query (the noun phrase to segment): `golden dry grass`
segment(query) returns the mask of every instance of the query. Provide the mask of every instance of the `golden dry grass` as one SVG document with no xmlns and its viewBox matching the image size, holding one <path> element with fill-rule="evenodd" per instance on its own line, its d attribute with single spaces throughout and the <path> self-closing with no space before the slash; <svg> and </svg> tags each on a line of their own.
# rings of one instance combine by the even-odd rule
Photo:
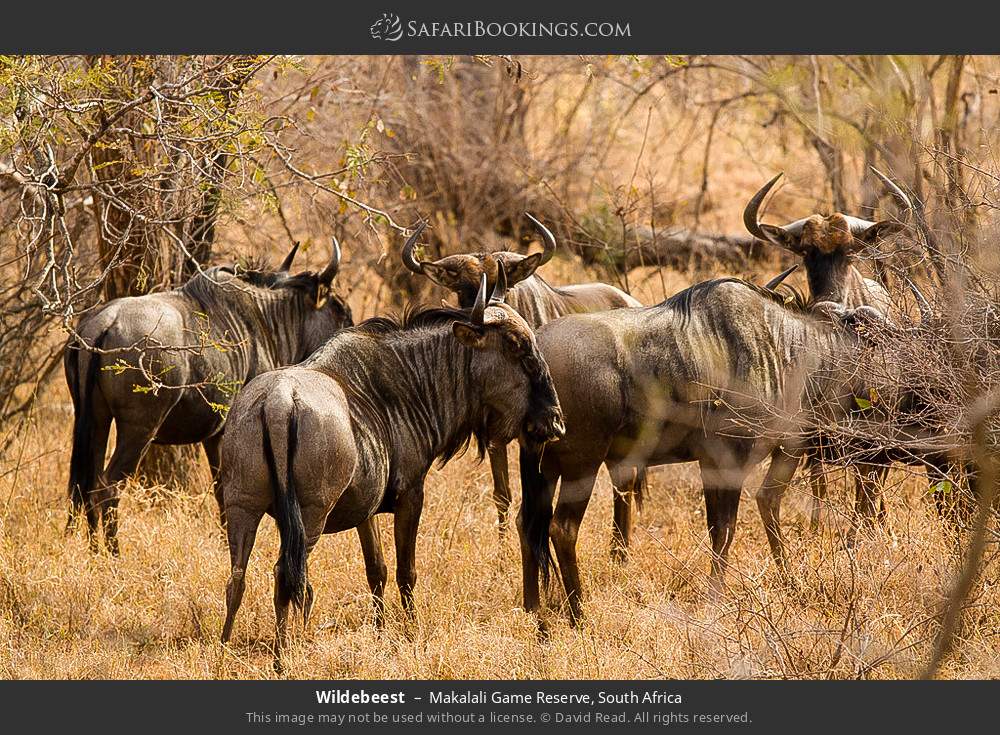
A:
<svg viewBox="0 0 1000 735">
<path fill-rule="evenodd" d="M 515 537 L 497 541 L 487 465 L 465 456 L 429 476 L 418 550 L 418 624 L 403 624 L 394 585 L 389 582 L 390 622 L 385 631 L 374 630 L 357 537 L 352 532 L 323 538 L 309 565 L 318 600 L 306 634 L 298 626 L 287 676 L 382 678 L 912 677 L 927 657 L 957 561 L 956 535 L 936 517 L 922 477 L 893 474 L 898 482 L 888 492 L 892 534 L 866 538 L 852 555 L 842 545 L 847 498 L 837 483 L 820 535 L 808 533 L 808 498 L 800 488 L 788 497 L 784 519 L 799 588 L 784 586 L 774 574 L 752 495 L 759 473 L 744 494 L 728 594 L 717 600 L 707 593 L 704 515 L 696 467 L 687 464 L 655 472 L 646 505 L 638 520 L 631 563 L 621 568 L 609 562 L 610 486 L 603 474 L 581 531 L 580 552 L 588 594 L 586 623 L 578 630 L 568 624 L 555 587 L 548 596 L 549 638 L 540 641 L 533 619 L 519 609 L 520 570 Z M 82 533 L 63 537 L 71 407 L 60 385 L 41 400 L 0 481 L 0 676 L 11 678 L 272 678 L 270 646 L 273 621 L 270 571 L 278 546 L 273 522 L 266 517 L 251 561 L 247 592 L 230 646 L 219 645 L 228 561 L 204 467 L 193 486 L 169 497 L 132 484 L 122 505 L 121 559 L 90 555 Z M 948 677 L 1000 676 L 995 637 L 1000 629 L 1000 599 L 994 562 L 973 594 L 957 650 L 941 673 Z"/>
<path fill-rule="evenodd" d="M 353 532 L 324 538 L 309 562 L 317 598 L 312 621 L 289 651 L 287 673 L 290 677 L 619 678 L 670 677 L 906 678 L 918 675 L 930 652 L 960 556 L 959 536 L 935 515 L 923 476 L 894 471 L 887 499 L 892 533 L 863 538 L 852 554 L 842 544 L 850 503 L 844 483 L 837 483 L 819 535 L 808 533 L 809 498 L 799 484 L 786 500 L 783 518 L 798 586 L 785 586 L 774 572 L 753 498 L 761 473 L 747 482 L 733 550 L 728 594 L 718 599 L 708 593 L 705 519 L 697 470 L 690 464 L 657 469 L 636 529 L 630 563 L 620 568 L 609 560 L 611 501 L 609 481 L 603 473 L 581 532 L 579 550 L 587 595 L 585 623 L 576 630 L 566 620 L 560 588 L 549 590 L 548 639 L 539 641 L 534 620 L 520 610 L 520 564 L 515 536 L 497 542 L 488 466 L 465 456 L 429 476 L 418 548 L 417 625 L 404 625 L 394 584 L 389 584 L 390 622 L 384 632 L 373 629 L 360 549 Z M 273 678 L 270 647 L 273 631 L 270 570 L 278 550 L 273 521 L 265 519 L 251 560 L 247 591 L 230 646 L 219 645 L 229 562 L 204 466 L 189 488 L 170 494 L 132 484 L 122 502 L 121 559 L 90 555 L 82 532 L 63 537 L 72 410 L 61 378 L 56 378 L 37 402 L 29 422 L 0 464 L 0 676 L 10 678 Z M 600 204 L 613 212 L 624 190 L 644 191 L 649 180 L 677 207 L 679 224 L 692 225 L 689 209 L 701 180 L 707 119 L 689 102 L 720 97 L 710 83 L 702 94 L 658 92 L 614 126 L 605 163 L 569 204 L 577 216 Z M 740 213 L 747 198 L 776 171 L 785 170 L 788 186 L 776 195 L 768 216 L 779 222 L 827 206 L 822 168 L 792 128 L 766 123 L 770 113 L 756 103 L 727 108 L 714 143 L 701 230 L 741 233 Z M 994 546 L 970 601 L 955 649 L 939 674 L 950 678 L 999 676 L 1000 595 Z M 385 294 L 364 279 L 372 252 L 396 258 L 398 244 L 382 240 L 352 218 L 339 289 L 350 288 L 355 318 L 373 315 Z M 220 229 L 219 256 L 266 255 L 277 263 L 287 246 L 283 231 L 263 204 Z M 589 78 L 572 69 L 532 93 L 542 96 L 528 120 L 528 146 L 537 152 L 552 144 L 554 110 L 565 116 Z M 338 168 L 339 141 L 353 139 L 372 111 L 366 100 L 357 120 L 348 107 L 299 121 L 319 142 L 308 150 L 311 168 Z M 603 95 L 577 115 L 565 147 L 604 145 L 601 122 L 617 121 L 625 102 L 618 84 L 610 84 Z M 629 274 L 629 288 L 643 303 L 653 303 L 707 275 L 642 268 Z M 329 224 L 330 209 L 308 198 L 284 202 L 293 235 L 307 242 Z M 558 256 L 542 274 L 553 285 L 608 277 Z M 864 170 L 857 139 L 841 139 L 852 181 Z M 298 265 L 317 268 L 328 252 L 321 246 L 301 252 Z M 391 518 L 381 520 L 392 578 Z M 350 77 L 350 60 L 334 60 L 333 78 Z M 530 59 L 530 72 L 546 72 L 551 61 Z M 629 220 L 648 224 L 645 202 Z M 781 269 L 776 266 L 753 275 L 761 282 Z M 789 280 L 802 288 L 799 272 Z M 382 80 L 382 67 L 368 73 Z"/>
</svg>

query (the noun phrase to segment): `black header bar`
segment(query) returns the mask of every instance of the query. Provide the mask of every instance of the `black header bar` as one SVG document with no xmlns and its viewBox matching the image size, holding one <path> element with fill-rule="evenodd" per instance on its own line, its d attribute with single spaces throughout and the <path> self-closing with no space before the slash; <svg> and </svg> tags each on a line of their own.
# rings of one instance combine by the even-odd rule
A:
<svg viewBox="0 0 1000 735">
<path fill-rule="evenodd" d="M 0 27 L 0 53 L 198 53 L 389 54 L 515 54 L 876 53 L 1000 53 L 996 5 L 951 2 L 931 9 L 916 3 L 886 2 L 791 3 L 715 0 L 711 2 L 523 2 L 478 3 L 437 0 L 416 3 L 392 0 L 364 3 L 305 0 L 294 2 L 255 2 L 108 0 L 96 3 L 7 3 Z"/>
</svg>

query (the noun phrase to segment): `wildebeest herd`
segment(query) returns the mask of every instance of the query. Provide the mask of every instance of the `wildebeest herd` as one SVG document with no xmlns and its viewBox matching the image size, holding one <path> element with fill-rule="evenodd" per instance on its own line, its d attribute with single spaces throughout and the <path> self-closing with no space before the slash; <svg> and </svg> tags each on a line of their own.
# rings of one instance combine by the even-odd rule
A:
<svg viewBox="0 0 1000 735">
<path fill-rule="evenodd" d="M 415 553 L 426 475 L 434 462 L 445 463 L 473 442 L 489 455 L 501 536 L 511 503 L 506 446 L 519 441 L 522 502 L 518 518 L 525 610 L 540 609 L 539 581 L 557 564 L 574 622 L 584 613 L 576 540 L 601 465 L 607 466 L 614 488 L 613 556 L 625 560 L 634 506 L 641 498 L 650 466 L 681 462 L 699 462 L 711 548 L 711 580 L 721 591 L 743 486 L 754 465 L 771 458 L 757 501 L 775 561 L 784 570 L 784 544 L 778 519 L 782 497 L 800 463 L 813 467 L 817 501 L 825 494 L 818 463 L 847 463 L 848 451 L 823 432 L 862 406 L 856 397 L 869 395 L 862 354 L 896 327 L 887 292 L 850 263 L 858 251 L 905 227 L 912 206 L 900 188 L 876 170 L 900 210 L 896 219 L 873 222 L 842 214 L 813 215 L 780 227 L 759 222 L 758 211 L 776 176 L 747 203 L 743 219 L 752 236 L 800 256 L 810 291 L 805 296 L 781 284 L 792 268 L 761 286 L 732 276 L 704 280 L 650 307 L 604 282 L 553 287 L 536 274 L 558 247 L 552 232 L 528 214 L 542 236 L 543 252 L 527 255 L 505 251 L 420 260 L 415 253 L 425 225 L 418 226 L 400 250 L 403 266 L 455 293 L 459 307 L 416 308 L 398 317 L 377 316 L 356 325 L 333 284 L 341 262 L 338 243 L 323 271 L 291 273 L 297 245 L 276 270 L 209 267 L 174 291 L 111 301 L 82 319 L 65 352 L 65 371 L 75 411 L 69 485 L 69 532 L 84 514 L 91 547 L 117 554 L 118 494 L 151 443 L 204 445 L 232 558 L 222 639 L 228 642 L 245 587 L 247 566 L 260 520 L 270 514 L 279 528 L 280 552 L 274 568 L 275 664 L 280 666 L 290 604 L 308 618 L 313 601 L 307 558 L 322 534 L 357 529 L 378 625 L 383 621 L 386 572 L 376 514 L 393 513 L 398 586 L 405 613 L 414 615 Z M 856 478 L 857 523 L 874 522 L 880 513 L 879 489 L 893 455 L 889 446 L 850 447 Z M 931 475 L 949 473 L 948 456 L 906 457 L 927 466 Z M 108 465 L 103 464 L 112 420 L 118 440 Z M 151 389 L 135 390 L 137 372 Z"/>
</svg>

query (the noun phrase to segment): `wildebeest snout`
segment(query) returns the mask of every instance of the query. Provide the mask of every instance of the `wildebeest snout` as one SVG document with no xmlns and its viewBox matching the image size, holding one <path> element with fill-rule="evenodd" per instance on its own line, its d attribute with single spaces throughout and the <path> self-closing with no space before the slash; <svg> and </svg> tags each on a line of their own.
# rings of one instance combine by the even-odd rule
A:
<svg viewBox="0 0 1000 735">
<path fill-rule="evenodd" d="M 529 440 L 535 443 L 544 443 L 557 441 L 565 436 L 566 431 L 562 412 L 558 406 L 549 407 L 526 419 L 524 430 Z"/>
</svg>

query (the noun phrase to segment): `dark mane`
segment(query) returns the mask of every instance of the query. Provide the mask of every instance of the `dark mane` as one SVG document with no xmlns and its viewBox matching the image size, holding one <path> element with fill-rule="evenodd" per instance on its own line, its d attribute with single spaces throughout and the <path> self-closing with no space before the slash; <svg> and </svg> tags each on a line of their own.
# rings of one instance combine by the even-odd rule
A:
<svg viewBox="0 0 1000 735">
<path fill-rule="evenodd" d="M 288 288 L 298 288 L 314 292 L 317 285 L 317 274 L 311 271 L 306 271 L 291 275 L 286 272 L 264 268 L 262 263 L 247 264 L 225 265 L 214 266 L 192 276 L 180 289 L 187 291 L 195 290 L 208 284 L 220 285 L 219 277 L 225 274 L 246 285 L 258 288 L 272 290 Z"/>
<path fill-rule="evenodd" d="M 675 294 L 660 303 L 660 307 L 680 313 L 685 324 L 690 317 L 692 305 L 696 299 L 704 298 L 721 285 L 732 283 L 740 284 L 791 312 L 798 314 L 808 313 L 810 305 L 801 292 L 789 286 L 781 285 L 778 290 L 772 290 L 743 279 L 732 277 L 722 277 L 695 284 Z"/>
<path fill-rule="evenodd" d="M 448 307 L 430 307 L 418 305 L 405 307 L 402 312 L 372 317 L 349 329 L 345 329 L 343 333 L 357 333 L 375 335 L 433 327 L 458 321 L 466 321 L 470 318 L 471 310 Z"/>
<path fill-rule="evenodd" d="M 387 384 L 384 389 L 382 370 L 368 369 L 356 359 L 345 361 L 336 356 L 340 345 L 348 345 L 348 354 L 353 356 L 358 346 L 350 343 L 350 335 L 363 335 L 373 337 L 378 349 L 395 349 L 400 346 L 392 336 L 405 337 L 406 333 L 448 325 L 456 321 L 469 321 L 471 310 L 443 307 L 414 306 L 406 308 L 400 313 L 376 316 L 341 331 L 302 365 L 321 372 L 336 380 L 358 405 L 368 406 L 374 415 L 380 412 L 370 398 L 375 395 L 383 396 L 382 411 L 386 408 L 384 396 L 392 393 Z M 473 417 L 456 433 L 437 457 L 438 466 L 442 466 L 451 459 L 463 453 L 475 442 L 478 460 L 483 459 L 488 442 L 486 415 Z M 450 352 L 441 353 L 440 357 L 447 360 L 454 370 L 466 371 L 465 382 L 471 385 L 469 349 L 450 337 L 441 342 Z M 404 338 L 397 341 L 404 344 L 411 341 Z"/>
<path fill-rule="evenodd" d="M 210 311 L 214 305 L 259 303 L 268 293 L 281 292 L 289 295 L 296 294 L 295 298 L 316 299 L 319 288 L 318 275 L 310 270 L 293 275 L 281 271 L 245 270 L 229 265 L 212 267 L 194 275 L 180 287 L 179 291 L 197 302 L 204 311 Z M 326 297 L 338 303 L 345 311 L 348 307 L 343 298 L 330 288 Z"/>
</svg>

